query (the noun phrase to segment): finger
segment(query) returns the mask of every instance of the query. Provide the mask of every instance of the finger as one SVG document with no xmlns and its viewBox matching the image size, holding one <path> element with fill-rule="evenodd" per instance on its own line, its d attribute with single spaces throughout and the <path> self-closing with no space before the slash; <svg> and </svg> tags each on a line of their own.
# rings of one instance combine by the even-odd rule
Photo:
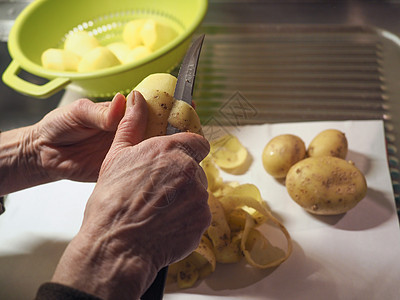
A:
<svg viewBox="0 0 400 300">
<path fill-rule="evenodd" d="M 115 131 L 118 125 L 124 114 L 125 108 L 125 98 L 121 93 L 117 93 L 109 105 L 95 103 L 88 99 L 81 99 L 77 101 L 72 104 L 71 115 L 74 120 L 79 124 L 85 127 L 98 129 L 106 131 Z"/>
<path fill-rule="evenodd" d="M 124 116 L 119 125 L 111 148 L 120 147 L 125 147 L 132 146 L 137 144 L 143 140 L 145 136 L 145 132 L 147 124 L 147 117 L 148 113 L 146 101 L 140 93 L 136 91 L 132 91 L 127 98 L 127 102 L 126 111 Z"/>
<path fill-rule="evenodd" d="M 107 107 L 109 107 L 110 106 L 112 102 L 110 101 L 105 101 L 103 102 L 99 102 L 95 104 L 97 105 Z"/>
<path fill-rule="evenodd" d="M 109 106 L 108 105 L 107 124 L 107 128 L 110 130 L 115 131 L 117 128 L 125 113 L 126 107 L 126 97 L 119 93 L 117 93 L 114 97 Z"/>
<path fill-rule="evenodd" d="M 175 140 L 175 141 L 179 143 L 181 147 L 185 152 L 199 163 L 207 156 L 210 150 L 210 145 L 208 141 L 202 136 L 194 133 L 184 132 L 186 133 L 177 133 L 172 136 Z"/>
<path fill-rule="evenodd" d="M 208 181 L 205 173 L 203 169 L 204 168 L 199 167 L 197 171 L 195 176 L 205 189 L 209 188 L 208 187 Z"/>
</svg>

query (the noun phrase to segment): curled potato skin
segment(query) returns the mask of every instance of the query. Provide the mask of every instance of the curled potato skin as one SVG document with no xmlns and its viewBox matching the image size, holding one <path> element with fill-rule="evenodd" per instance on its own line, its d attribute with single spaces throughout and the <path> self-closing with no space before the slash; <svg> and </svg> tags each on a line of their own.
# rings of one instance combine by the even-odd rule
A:
<svg viewBox="0 0 400 300">
<path fill-rule="evenodd" d="M 311 157 L 303 160 L 292 166 L 287 175 L 286 180 L 286 187 L 289 194 L 293 200 L 310 213 L 321 215 L 334 215 L 344 213 L 356 206 L 365 196 L 367 191 L 367 184 L 364 175 L 352 163 L 336 157 L 328 156 L 322 157 Z"/>
<path fill-rule="evenodd" d="M 264 168 L 269 174 L 276 178 L 284 178 L 292 165 L 304 158 L 306 154 L 306 150 L 304 142 L 298 136 L 290 134 L 283 134 L 275 137 L 268 142 L 263 151 L 262 156 L 262 160 Z"/>
<path fill-rule="evenodd" d="M 309 157 L 326 156 L 332 156 L 340 158 L 345 159 L 348 151 L 348 142 L 346 137 L 344 133 L 338 130 L 334 129 L 328 129 L 321 132 L 313 139 L 309 145 L 307 152 Z"/>
</svg>

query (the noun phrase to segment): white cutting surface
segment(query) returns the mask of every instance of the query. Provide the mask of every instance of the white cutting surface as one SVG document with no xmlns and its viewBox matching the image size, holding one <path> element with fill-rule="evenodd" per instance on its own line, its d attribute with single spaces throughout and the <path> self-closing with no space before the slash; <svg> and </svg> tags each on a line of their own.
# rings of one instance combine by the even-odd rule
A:
<svg viewBox="0 0 400 300">
<path fill-rule="evenodd" d="M 242 263 L 230 265 L 218 265 L 215 273 L 199 283 L 193 288 L 177 292 L 173 286 L 168 286 L 165 299 L 227 299 L 364 299 L 400 299 L 400 233 L 386 156 L 383 125 L 382 121 L 345 121 L 341 122 L 318 122 L 237 127 L 230 129 L 250 151 L 253 161 L 247 174 L 235 176 L 223 173 L 224 179 L 256 184 L 275 215 L 281 219 L 292 236 L 294 249 L 289 259 L 277 268 L 270 270 L 257 270 Z M 93 184 L 60 181 L 25 190 L 9 195 L 6 201 L 6 212 L 0 216 L 0 299 L 31 299 L 40 283 L 49 279 L 66 245 L 79 229 L 87 199 L 93 188 Z M 367 196 L 352 210 L 341 216 L 318 217 L 308 214 L 289 198 L 284 186 L 264 172 L 261 161 L 261 153 L 266 143 L 274 136 L 285 133 L 297 134 L 307 145 L 317 133 L 328 128 L 335 128 L 345 132 L 349 142 L 349 153 L 347 159 L 353 160 L 366 176 L 368 187 Z"/>
</svg>

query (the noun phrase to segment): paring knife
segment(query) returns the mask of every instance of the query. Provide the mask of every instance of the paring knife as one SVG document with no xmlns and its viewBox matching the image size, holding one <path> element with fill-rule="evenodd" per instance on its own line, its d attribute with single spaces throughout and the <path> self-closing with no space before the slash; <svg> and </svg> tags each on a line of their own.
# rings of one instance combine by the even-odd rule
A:
<svg viewBox="0 0 400 300">
<path fill-rule="evenodd" d="M 201 49 L 205 35 L 203 34 L 194 41 L 185 55 L 178 74 L 174 95 L 175 99 L 184 101 L 191 105 L 197 67 Z M 164 288 L 168 270 L 168 267 L 163 267 L 158 273 L 152 284 L 145 293 L 141 297 L 142 300 L 158 300 L 163 298 Z M 167 131 L 167 135 L 180 132 L 178 129 L 168 124 Z"/>
</svg>

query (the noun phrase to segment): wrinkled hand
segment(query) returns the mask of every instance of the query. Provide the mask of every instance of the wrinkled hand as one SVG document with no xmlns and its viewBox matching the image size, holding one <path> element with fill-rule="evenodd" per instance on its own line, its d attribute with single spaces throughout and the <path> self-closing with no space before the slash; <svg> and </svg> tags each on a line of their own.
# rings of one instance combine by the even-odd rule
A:
<svg viewBox="0 0 400 300">
<path fill-rule="evenodd" d="M 34 133 L 37 137 L 35 145 L 41 165 L 49 181 L 60 179 L 69 179 L 81 181 L 96 181 L 100 168 L 105 156 L 109 149 L 115 134 L 117 127 L 125 112 L 126 101 L 123 95 L 117 94 L 111 102 L 94 103 L 87 99 L 80 99 L 67 106 L 56 109 L 45 116 L 40 122 L 36 124 Z"/>
<path fill-rule="evenodd" d="M 189 133 L 181 133 L 170 136 L 157 137 L 142 141 L 145 131 L 147 112 L 145 101 L 139 93 L 135 93 L 135 103 L 132 108 L 129 99 L 126 113 L 119 126 L 114 140 L 101 168 L 97 184 L 87 204 L 81 230 L 68 247 L 57 268 L 53 281 L 66 284 L 106 299 L 136 299 L 144 292 L 154 279 L 158 271 L 163 267 L 185 257 L 197 247 L 202 234 L 210 224 L 211 217 L 207 202 L 207 181 L 199 162 L 208 154 L 209 144 L 202 136 Z"/>
</svg>

